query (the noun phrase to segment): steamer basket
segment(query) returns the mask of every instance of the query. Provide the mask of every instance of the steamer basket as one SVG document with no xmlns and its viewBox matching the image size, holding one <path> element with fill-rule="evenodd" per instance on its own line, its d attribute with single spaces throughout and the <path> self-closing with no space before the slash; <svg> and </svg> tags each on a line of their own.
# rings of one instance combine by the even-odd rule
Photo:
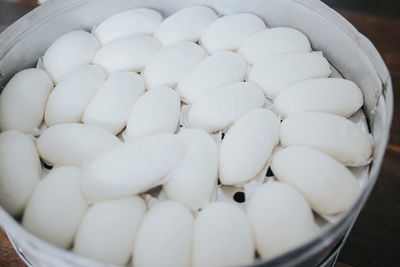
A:
<svg viewBox="0 0 400 267">
<path fill-rule="evenodd" d="M 321 51 L 342 76 L 355 82 L 363 91 L 365 103 L 363 109 L 367 117 L 369 126 L 373 135 L 374 147 L 373 163 L 370 165 L 368 183 L 354 205 L 343 215 L 337 223 L 327 225 L 316 238 L 296 249 L 269 261 L 257 261 L 254 266 L 332 266 L 361 209 L 364 205 L 377 179 L 388 140 L 393 108 L 393 92 L 389 73 L 382 59 L 371 42 L 357 31 L 347 20 L 318 0 L 171 0 L 167 1 L 155 0 L 55 0 L 50 1 L 26 15 L 0 34 L 0 83 L 1 89 L 16 72 L 35 65 L 38 59 L 56 38 L 66 32 L 81 28 L 88 30 L 110 15 L 129 8 L 140 7 L 154 8 L 167 16 L 185 7 L 198 4 L 207 5 L 222 15 L 243 12 L 253 13 L 264 19 L 270 27 L 287 26 L 296 28 L 304 32 L 310 39 L 313 49 Z M 16 220 L 0 208 L 0 224 L 7 232 L 20 256 L 33 266 L 105 266 L 96 262 L 78 256 L 70 252 L 59 249 L 37 238 L 24 230 Z"/>
</svg>

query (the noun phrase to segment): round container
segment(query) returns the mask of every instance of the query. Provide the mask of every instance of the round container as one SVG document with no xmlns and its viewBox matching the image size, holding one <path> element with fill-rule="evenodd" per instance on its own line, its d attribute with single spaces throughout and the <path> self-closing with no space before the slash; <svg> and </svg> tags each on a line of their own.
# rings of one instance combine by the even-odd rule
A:
<svg viewBox="0 0 400 267">
<path fill-rule="evenodd" d="M 244 12 L 249 12 L 257 15 L 264 19 L 270 27 L 287 26 L 299 29 L 309 37 L 314 50 L 323 51 L 324 55 L 342 76 L 355 82 L 362 89 L 364 96 L 364 104 L 363 109 L 367 117 L 370 130 L 373 135 L 374 147 L 373 161 L 370 166 L 368 184 L 352 207 L 336 223 L 327 225 L 317 237 L 300 247 L 266 262 L 260 260 L 255 262 L 255 266 L 329 266 L 333 264 L 361 209 L 369 196 L 377 178 L 388 140 L 393 108 L 393 92 L 389 73 L 382 59 L 370 41 L 358 32 L 347 20 L 318 0 L 175 0 L 171 1 L 151 0 L 57 0 L 50 1 L 26 15 L 0 34 L 0 86 L 3 87 L 16 72 L 35 65 L 38 59 L 56 38 L 69 31 L 81 28 L 89 31 L 97 24 L 112 14 L 129 8 L 142 7 L 154 8 L 167 16 L 185 7 L 200 4 L 211 7 L 222 15 Z M 53 246 L 37 238 L 24 230 L 16 220 L 0 208 L 0 224 L 6 231 L 20 255 L 30 264 L 34 266 L 104 266 L 98 263 Z"/>
</svg>

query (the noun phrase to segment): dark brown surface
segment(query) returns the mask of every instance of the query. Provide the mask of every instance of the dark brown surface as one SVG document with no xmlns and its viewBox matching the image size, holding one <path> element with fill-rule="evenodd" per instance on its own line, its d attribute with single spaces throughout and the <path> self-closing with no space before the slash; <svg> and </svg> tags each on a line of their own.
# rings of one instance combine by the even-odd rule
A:
<svg viewBox="0 0 400 267">
<path fill-rule="evenodd" d="M 14 267 L 23 267 L 27 266 L 25 264 L 19 257 L 16 253 L 12 246 L 9 242 L 6 234 L 0 227 L 0 266 L 9 267 L 7 266 Z"/>
<path fill-rule="evenodd" d="M 336 9 L 375 44 L 390 69 L 394 85 L 395 109 L 390 142 L 379 179 L 365 207 L 361 213 L 339 257 L 338 266 L 398 266 L 397 262 L 400 257 L 400 89 L 400 0 L 368 0 L 364 1 L 356 0 L 325 0 L 325 2 Z M 34 7 L 36 2 L 32 0 L 0 0 L 0 31 Z M 16 254 L 3 231 L 0 230 L 0 266 L 25 266 Z"/>
<path fill-rule="evenodd" d="M 344 10 L 350 10 L 353 12 L 358 12 L 365 13 L 377 16 L 394 17 L 399 17 L 400 4 L 400 0 L 321 0 L 329 6 L 335 9 Z"/>
</svg>

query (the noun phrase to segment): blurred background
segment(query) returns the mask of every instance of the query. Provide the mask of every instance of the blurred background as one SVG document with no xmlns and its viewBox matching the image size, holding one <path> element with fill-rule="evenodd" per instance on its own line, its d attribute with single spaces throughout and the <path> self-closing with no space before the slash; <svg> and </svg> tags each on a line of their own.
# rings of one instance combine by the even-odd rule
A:
<svg viewBox="0 0 400 267">
<path fill-rule="evenodd" d="M 323 0 L 327 5 L 336 10 L 354 25 L 357 29 L 371 40 L 379 51 L 391 72 L 394 91 L 394 103 L 395 107 L 390 140 L 380 175 L 376 185 L 366 205 L 362 211 L 340 255 L 336 266 L 342 267 L 349 266 L 399 266 L 400 252 L 400 0 Z M 0 32 L 15 21 L 38 5 L 37 0 L 0 0 Z M 5 233 L 0 228 L 0 266 L 25 266 L 18 256 L 9 242 Z"/>
</svg>

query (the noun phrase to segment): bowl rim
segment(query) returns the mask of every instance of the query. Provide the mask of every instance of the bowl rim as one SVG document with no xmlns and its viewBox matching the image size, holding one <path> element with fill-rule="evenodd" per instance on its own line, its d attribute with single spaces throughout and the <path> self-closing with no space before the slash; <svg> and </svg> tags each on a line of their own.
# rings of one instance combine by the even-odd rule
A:
<svg viewBox="0 0 400 267">
<path fill-rule="evenodd" d="M 343 35 L 347 35 L 353 43 L 360 51 L 375 69 L 382 85 L 383 91 L 381 102 L 385 105 L 386 119 L 384 122 L 383 136 L 381 138 L 384 145 L 377 153 L 375 158 L 369 170 L 369 182 L 355 202 L 343 215 L 336 223 L 332 223 L 321 229 L 320 233 L 310 240 L 302 245 L 296 248 L 278 256 L 265 261 L 260 259 L 254 262 L 253 266 L 275 266 L 285 263 L 285 266 L 294 266 L 302 262 L 312 255 L 316 254 L 321 248 L 330 244 L 340 237 L 340 233 L 346 232 L 344 238 L 345 240 L 361 210 L 368 198 L 376 182 L 383 160 L 390 133 L 390 127 L 393 115 L 393 93 L 392 84 L 389 72 L 382 58 L 373 44 L 342 16 L 337 12 L 330 8 L 325 4 L 318 0 L 286 0 L 302 6 L 312 12 L 318 14 L 335 25 L 341 31 Z M 96 0 L 71 0 L 67 1 L 59 0 L 50 0 L 26 14 L 3 31 L 0 35 L 0 60 L 5 56 L 10 49 L 30 31 L 53 18 L 59 14 L 63 13 L 70 9 L 74 9 Z M 62 255 L 65 260 L 73 260 L 77 259 L 84 264 L 90 265 L 102 263 L 85 258 L 71 252 L 52 245 L 40 239 L 28 232 L 12 217 L 0 206 L 0 226 L 4 228 L 10 237 L 17 235 L 22 238 L 26 242 L 33 244 L 40 250 L 40 248 L 56 257 Z M 208 5 L 208 1 L 196 1 L 200 4 Z M 308 252 L 299 254 L 302 250 Z M 289 257 L 292 261 L 286 262 Z M 1 80 L 2 74 L 0 69 L 0 78 Z"/>
</svg>

